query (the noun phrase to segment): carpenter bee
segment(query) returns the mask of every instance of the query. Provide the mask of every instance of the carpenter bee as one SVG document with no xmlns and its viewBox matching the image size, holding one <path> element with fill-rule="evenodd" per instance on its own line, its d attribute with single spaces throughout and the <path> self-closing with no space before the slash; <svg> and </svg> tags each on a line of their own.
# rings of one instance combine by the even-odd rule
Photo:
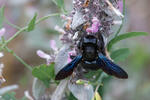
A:
<svg viewBox="0 0 150 100">
<path fill-rule="evenodd" d="M 84 69 L 96 70 L 101 69 L 106 73 L 113 76 L 118 77 L 116 78 L 126 79 L 128 78 L 128 74 L 121 68 L 112 61 L 106 57 L 106 52 L 105 48 L 104 41 L 103 37 L 101 33 L 97 33 L 96 35 L 91 34 L 87 34 L 82 36 L 80 42 L 78 44 L 78 50 L 79 52 L 77 56 L 75 56 L 73 60 L 69 63 L 62 69 L 58 72 L 55 79 L 58 80 L 64 79 L 65 78 L 71 75 L 76 67 L 80 64 Z"/>
</svg>

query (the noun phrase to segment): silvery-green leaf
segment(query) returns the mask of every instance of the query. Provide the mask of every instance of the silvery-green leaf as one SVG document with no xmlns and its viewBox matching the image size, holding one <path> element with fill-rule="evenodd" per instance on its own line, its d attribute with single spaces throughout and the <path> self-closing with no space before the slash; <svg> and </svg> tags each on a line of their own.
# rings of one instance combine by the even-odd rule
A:
<svg viewBox="0 0 150 100">
<path fill-rule="evenodd" d="M 64 94 L 64 92 L 67 86 L 68 80 L 62 80 L 59 84 L 56 89 L 52 95 L 51 100 L 62 100 L 62 98 Z"/>
<path fill-rule="evenodd" d="M 36 78 L 34 78 L 32 89 L 32 92 L 35 99 L 37 100 L 42 96 L 44 95 L 46 87 L 42 81 Z"/>
<path fill-rule="evenodd" d="M 0 89 L 0 95 L 2 95 L 7 92 L 17 89 L 18 89 L 18 85 L 9 85 L 11 86 L 7 86 Z"/>
<path fill-rule="evenodd" d="M 83 16 L 80 11 L 76 11 L 75 15 L 73 17 L 72 24 L 71 25 L 72 29 L 75 29 L 86 21 L 83 17 Z"/>
<path fill-rule="evenodd" d="M 75 97 L 79 100 L 92 100 L 92 99 L 94 95 L 94 90 L 92 85 L 81 85 L 73 84 L 69 82 L 68 85 L 69 90 L 70 90 Z"/>
<path fill-rule="evenodd" d="M 70 50 L 70 45 L 69 44 L 65 44 L 60 50 L 57 55 L 55 61 L 55 74 L 63 68 L 65 64 L 66 66 L 68 58 L 68 53 Z"/>
</svg>

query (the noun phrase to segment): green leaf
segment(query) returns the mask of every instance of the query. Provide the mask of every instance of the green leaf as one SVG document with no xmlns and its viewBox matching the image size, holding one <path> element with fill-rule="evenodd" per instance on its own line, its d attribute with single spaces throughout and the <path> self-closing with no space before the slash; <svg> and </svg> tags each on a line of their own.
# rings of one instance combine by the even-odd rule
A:
<svg viewBox="0 0 150 100">
<path fill-rule="evenodd" d="M 128 57 L 130 53 L 128 48 L 123 48 L 116 50 L 112 52 L 110 56 L 111 56 L 111 57 L 115 62 L 120 61 L 122 61 Z"/>
<path fill-rule="evenodd" d="M 28 29 L 27 30 L 28 32 L 32 31 L 35 27 L 36 20 L 37 16 L 37 14 L 36 12 L 34 16 L 28 25 Z"/>
<path fill-rule="evenodd" d="M 130 33 L 125 33 L 118 36 L 114 38 L 108 43 L 107 47 L 108 51 L 110 51 L 113 45 L 118 42 L 125 39 L 138 36 L 147 35 L 149 34 L 145 32 L 128 32 Z"/>
<path fill-rule="evenodd" d="M 48 66 L 44 64 L 43 65 L 39 65 L 41 66 L 36 67 L 32 70 L 32 74 L 33 76 L 38 78 L 40 80 L 48 87 L 49 87 L 50 80 L 53 79 L 54 79 L 55 75 L 54 70 L 54 64 L 52 64 L 49 66 Z"/>
<path fill-rule="evenodd" d="M 9 92 L 11 93 L 6 93 L 2 96 L 2 100 L 18 100 L 15 98 L 15 94 L 17 93 L 13 92 Z"/>
<path fill-rule="evenodd" d="M 4 8 L 6 7 L 2 6 L 0 9 L 0 30 L 3 26 L 4 16 Z"/>
</svg>

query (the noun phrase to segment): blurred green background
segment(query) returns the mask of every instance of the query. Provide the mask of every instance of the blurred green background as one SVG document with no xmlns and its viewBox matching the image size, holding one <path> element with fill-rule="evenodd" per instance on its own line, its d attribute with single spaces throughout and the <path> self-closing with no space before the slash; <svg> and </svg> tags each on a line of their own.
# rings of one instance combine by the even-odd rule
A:
<svg viewBox="0 0 150 100">
<path fill-rule="evenodd" d="M 130 49 L 130 56 L 124 61 L 117 62 L 129 73 L 129 79 L 125 80 L 121 80 L 114 78 L 104 83 L 104 90 L 103 99 L 106 100 L 150 100 L 150 55 L 150 36 L 145 37 L 140 37 L 124 40 L 114 46 L 115 49 L 123 47 Z M 50 52 L 49 40 L 53 39 L 56 40 L 58 47 L 60 47 L 61 43 L 59 40 L 59 33 L 54 30 L 55 25 L 62 27 L 64 22 L 58 17 L 52 17 L 47 20 L 37 25 L 34 31 L 28 33 L 24 33 L 20 35 L 8 45 L 11 48 L 30 65 L 38 65 L 45 62 L 44 60 L 39 58 L 36 54 L 36 50 L 41 49 L 48 53 Z M 60 9 L 50 0 L 0 0 L 0 7 L 5 4 L 5 15 L 8 21 L 20 27 L 26 26 L 34 15 L 35 12 L 37 12 L 39 18 L 48 14 L 60 12 Z M 142 31 L 150 33 L 150 18 L 149 20 L 150 15 L 149 8 L 150 0 L 126 0 L 126 20 L 123 28 L 121 33 L 125 32 L 138 31 Z M 19 62 L 10 54 L 5 54 L 4 59 L 3 57 L 2 61 L 5 65 L 3 76 L 5 77 L 7 81 L 3 86 L 14 84 L 19 84 L 20 88 L 16 90 L 17 94 L 17 97 L 22 97 L 25 90 L 31 90 L 32 82 L 31 72 L 30 72 Z M 5 22 L 6 33 L 5 37 L 8 38 L 12 36 L 17 30 L 12 27 Z M 72 8 L 72 0 L 65 0 L 65 8 L 69 12 Z"/>
</svg>

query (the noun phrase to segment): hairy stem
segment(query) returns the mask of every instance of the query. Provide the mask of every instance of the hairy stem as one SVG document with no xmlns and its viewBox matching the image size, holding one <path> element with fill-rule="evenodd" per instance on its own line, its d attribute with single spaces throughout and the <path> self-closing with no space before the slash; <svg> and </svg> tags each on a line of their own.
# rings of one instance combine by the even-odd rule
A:
<svg viewBox="0 0 150 100">
<path fill-rule="evenodd" d="M 104 72 L 103 71 L 99 78 L 97 82 L 98 83 L 99 83 L 96 87 L 95 92 L 97 92 L 102 83 L 103 79 L 109 76 Z"/>
<path fill-rule="evenodd" d="M 0 51 L 1 51 L 6 47 L 8 43 L 14 39 L 21 33 L 26 31 L 28 27 L 29 26 L 24 26 L 26 27 L 21 28 L 9 39 L 1 46 Z M 61 13 L 56 13 L 54 14 L 50 14 L 41 18 L 40 19 L 36 21 L 36 25 L 37 24 L 49 18 L 50 17 L 55 16 L 59 16 L 60 14 Z"/>
</svg>

